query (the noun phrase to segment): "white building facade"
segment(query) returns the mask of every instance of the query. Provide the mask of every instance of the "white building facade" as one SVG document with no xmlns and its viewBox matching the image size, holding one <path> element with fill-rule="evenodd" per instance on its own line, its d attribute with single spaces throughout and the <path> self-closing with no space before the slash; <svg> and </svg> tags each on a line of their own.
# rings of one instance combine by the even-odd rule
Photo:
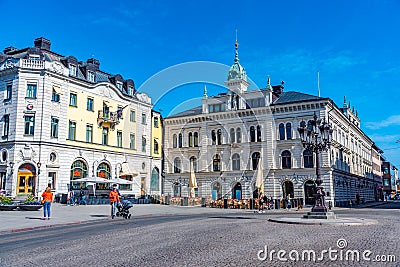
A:
<svg viewBox="0 0 400 267">
<path fill-rule="evenodd" d="M 121 193 L 140 195 L 149 193 L 153 167 L 160 169 L 161 159 L 154 159 L 151 152 L 152 128 L 152 108 L 151 99 L 146 94 L 137 92 L 132 79 L 124 80 L 121 75 L 111 75 L 99 69 L 99 60 L 89 59 L 85 62 L 79 62 L 72 56 L 66 57 L 50 50 L 50 41 L 44 38 L 37 38 L 34 43 L 34 47 L 19 49 L 8 47 L 0 55 L 0 90 L 4 95 L 0 126 L 2 131 L 0 143 L 0 175 L 2 192 L 12 196 L 30 194 L 40 195 L 47 186 L 51 186 L 55 193 L 66 193 L 71 186 L 76 189 L 89 184 L 72 182 L 73 180 L 94 176 L 108 179 L 123 178 L 133 181 L 133 185 L 120 185 Z M 106 189 L 110 186 L 97 184 L 97 190 Z M 160 193 L 161 184 L 158 189 L 153 188 L 153 193 Z"/>
<path fill-rule="evenodd" d="M 247 199 L 257 197 L 258 193 L 255 184 L 255 173 L 261 161 L 264 177 L 264 194 L 275 199 L 283 199 L 289 195 L 299 203 L 312 205 L 314 201 L 313 195 L 315 191 L 315 155 L 304 150 L 297 129 L 301 125 L 307 125 L 314 115 L 329 122 L 333 128 L 333 141 L 329 149 L 321 153 L 321 176 L 326 194 L 326 200 L 337 206 L 348 205 L 350 201 L 366 202 L 375 200 L 377 187 L 372 171 L 372 141 L 360 128 L 360 121 L 356 113 L 346 103 L 340 108 L 330 99 L 294 92 L 284 92 L 283 84 L 276 86 L 271 86 L 269 77 L 267 87 L 263 89 L 247 91 L 248 84 L 245 70 L 239 63 L 237 42 L 236 45 L 236 56 L 225 83 L 228 89 L 226 93 L 222 93 L 215 97 L 208 97 L 205 89 L 201 106 L 165 118 L 164 125 L 165 130 L 164 143 L 165 194 L 173 196 L 188 196 L 188 185 L 190 162 L 193 162 L 198 186 L 196 193 L 199 197 Z"/>
</svg>

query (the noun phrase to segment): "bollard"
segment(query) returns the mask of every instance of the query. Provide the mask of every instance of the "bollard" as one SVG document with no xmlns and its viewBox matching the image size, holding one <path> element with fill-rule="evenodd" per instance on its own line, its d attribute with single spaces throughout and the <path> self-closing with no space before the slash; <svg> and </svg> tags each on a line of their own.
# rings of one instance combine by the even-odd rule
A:
<svg viewBox="0 0 400 267">
<path fill-rule="evenodd" d="M 228 199 L 224 199 L 224 209 L 228 209 Z"/>
</svg>

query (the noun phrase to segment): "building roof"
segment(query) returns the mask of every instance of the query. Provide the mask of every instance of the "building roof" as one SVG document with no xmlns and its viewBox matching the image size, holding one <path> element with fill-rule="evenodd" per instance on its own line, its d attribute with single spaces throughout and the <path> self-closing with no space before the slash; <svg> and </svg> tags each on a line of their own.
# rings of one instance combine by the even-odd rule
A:
<svg viewBox="0 0 400 267">
<path fill-rule="evenodd" d="M 272 105 L 284 104 L 296 102 L 308 101 L 312 101 L 326 99 L 321 97 L 311 95 L 293 91 L 288 91 L 290 92 L 285 92 L 281 94 L 278 98 Z"/>
<path fill-rule="evenodd" d="M 167 118 L 182 117 L 188 116 L 192 116 L 200 114 L 202 114 L 202 106 L 197 106 L 197 107 L 181 112 L 177 113 L 167 117 Z"/>
</svg>

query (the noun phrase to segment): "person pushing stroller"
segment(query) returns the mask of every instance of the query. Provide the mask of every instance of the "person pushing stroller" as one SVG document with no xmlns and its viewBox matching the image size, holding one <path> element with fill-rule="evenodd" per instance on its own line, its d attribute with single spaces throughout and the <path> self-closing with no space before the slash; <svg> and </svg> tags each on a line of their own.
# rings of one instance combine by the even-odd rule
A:
<svg viewBox="0 0 400 267">
<path fill-rule="evenodd" d="M 115 184 L 114 183 L 112 190 L 109 194 L 111 209 L 111 215 L 112 219 L 114 219 L 116 215 L 117 210 L 117 206 L 120 205 L 120 197 L 119 193 L 117 189 L 117 185 Z"/>
</svg>

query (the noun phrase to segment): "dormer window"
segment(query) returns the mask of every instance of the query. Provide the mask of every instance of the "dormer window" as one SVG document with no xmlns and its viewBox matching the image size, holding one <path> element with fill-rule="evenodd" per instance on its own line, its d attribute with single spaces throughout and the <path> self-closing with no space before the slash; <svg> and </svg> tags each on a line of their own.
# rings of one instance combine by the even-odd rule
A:
<svg viewBox="0 0 400 267">
<path fill-rule="evenodd" d="M 133 86 L 129 86 L 128 89 L 128 94 L 132 96 L 134 95 L 134 87 Z"/>
<path fill-rule="evenodd" d="M 40 60 L 40 56 L 38 55 L 29 55 L 29 60 Z"/>
<path fill-rule="evenodd" d="M 87 80 L 91 82 L 95 82 L 95 73 L 91 71 L 88 71 L 87 74 Z"/>
<path fill-rule="evenodd" d="M 69 74 L 72 76 L 76 76 L 77 74 L 77 66 L 72 64 L 69 64 Z"/>
<path fill-rule="evenodd" d="M 119 90 L 122 90 L 123 86 L 124 85 L 120 82 L 117 82 L 116 85 Z"/>
</svg>

